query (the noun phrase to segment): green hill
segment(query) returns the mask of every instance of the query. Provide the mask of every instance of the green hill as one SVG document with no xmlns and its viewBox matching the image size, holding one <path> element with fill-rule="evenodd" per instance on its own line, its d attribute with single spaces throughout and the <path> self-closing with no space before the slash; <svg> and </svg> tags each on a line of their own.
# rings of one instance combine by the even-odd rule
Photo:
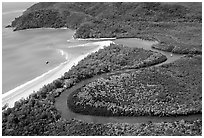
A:
<svg viewBox="0 0 204 138">
<path fill-rule="evenodd" d="M 50 2 L 48 3 L 42 2 L 33 5 L 25 11 L 23 15 L 17 18 L 12 22 L 11 26 L 14 27 L 14 31 L 32 28 L 39 28 L 43 27 L 54 28 L 66 27 L 72 29 L 76 29 L 76 33 L 73 37 L 80 38 L 90 38 L 113 37 L 121 38 L 128 37 L 134 37 L 151 40 L 156 40 L 163 43 L 161 43 L 153 48 L 155 48 L 166 51 L 171 51 L 174 53 L 185 53 L 202 54 L 202 40 L 201 42 L 202 34 L 202 3 L 170 3 L 172 2 L 164 3 L 138 3 L 134 2 L 130 3 L 123 3 L 119 2 L 115 3 L 101 3 L 97 2 L 93 3 L 62 3 L 64 2 L 56 3 Z"/>
<path fill-rule="evenodd" d="M 80 28 L 80 24 L 87 22 L 92 22 L 94 25 L 99 23 L 94 21 L 99 20 L 101 24 L 105 24 L 108 22 L 113 22 L 111 27 L 116 26 L 121 22 L 125 23 L 133 21 L 144 21 L 161 22 L 165 21 L 188 22 L 202 22 L 202 13 L 199 11 L 201 8 L 198 3 L 191 3 L 197 7 L 195 8 L 191 8 L 189 3 L 185 4 L 185 3 L 130 3 L 62 3 L 64 2 L 59 3 L 49 2 L 50 3 L 41 2 L 34 5 L 27 9 L 21 17 L 15 19 L 14 23 L 12 23 L 12 27 L 16 27 L 15 30 L 19 30 L 31 28 L 42 27 L 55 27 L 53 28 L 64 26 L 72 28 L 76 29 L 76 28 Z M 56 18 L 63 18 L 63 24 L 60 23 L 58 26 L 54 26 L 51 24 L 32 24 L 34 21 L 39 20 L 38 16 L 45 17 L 45 11 L 47 12 L 46 15 L 52 14 L 53 9 L 56 13 Z M 72 22 L 69 20 L 75 20 L 81 15 L 85 16 L 82 18 L 91 17 L 86 20 L 80 21 L 79 25 L 75 28 L 72 26 Z M 45 22 L 46 22 L 50 19 L 44 18 Z M 60 22 L 56 19 L 55 23 L 57 24 Z M 74 14 L 76 16 L 71 16 Z"/>
<path fill-rule="evenodd" d="M 55 28 L 66 27 L 76 30 L 74 37 L 79 38 L 89 38 L 112 37 L 123 38 L 134 37 L 150 40 L 155 40 L 160 42 L 152 46 L 153 48 L 180 54 L 189 54 L 173 62 L 157 67 L 150 66 L 166 61 L 167 57 L 159 53 L 138 48 L 132 48 L 121 45 L 113 44 L 89 55 L 74 66 L 61 77 L 51 83 L 44 86 L 36 92 L 32 94 L 27 98 L 16 101 L 13 108 L 2 107 L 2 135 L 19 136 L 36 136 L 85 135 L 113 135 L 117 136 L 122 135 L 165 135 L 163 136 L 172 135 L 202 135 L 202 119 L 198 118 L 194 118 L 188 121 L 184 119 L 177 121 L 164 122 L 161 117 L 162 122 L 125 123 L 97 123 L 81 121 L 77 119 L 66 120 L 55 106 L 56 100 L 63 93 L 70 92 L 66 109 L 69 107 L 72 111 L 82 114 L 109 116 L 155 116 L 160 118 L 160 116 L 188 116 L 197 114 L 202 116 L 202 19 L 202 3 L 179 3 L 175 2 L 161 3 L 104 3 L 100 2 L 90 3 L 64 3 L 42 2 L 33 5 L 24 12 L 22 16 L 15 18 L 11 25 L 15 31 L 33 28 L 42 28 L 40 27 Z"/>
</svg>

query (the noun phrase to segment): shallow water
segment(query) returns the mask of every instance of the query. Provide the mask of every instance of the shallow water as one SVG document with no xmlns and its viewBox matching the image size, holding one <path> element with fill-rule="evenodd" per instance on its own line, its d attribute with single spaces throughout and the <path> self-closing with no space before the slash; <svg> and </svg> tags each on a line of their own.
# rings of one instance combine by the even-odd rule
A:
<svg viewBox="0 0 204 138">
<path fill-rule="evenodd" d="M 2 67 L 3 81 L 3 93 L 7 92 L 9 90 L 34 78 L 55 67 L 65 60 L 63 56 L 61 56 L 59 52 L 58 52 L 50 46 L 50 38 L 54 39 L 55 35 L 49 32 L 47 32 L 47 34 L 40 33 L 44 31 L 42 30 L 33 31 L 35 32 L 29 31 L 24 31 L 14 32 L 10 29 L 6 29 L 9 31 L 7 31 L 8 35 L 4 36 L 3 37 L 3 41 L 2 54 L 3 56 L 2 61 L 3 69 Z M 48 60 L 51 64 L 47 65 L 44 63 Z"/>
<path fill-rule="evenodd" d="M 5 93 L 33 79 L 41 75 L 58 66 L 63 62 L 68 60 L 70 61 L 75 59 L 81 55 L 89 52 L 97 47 L 96 45 L 92 45 L 88 47 L 82 47 L 77 45 L 85 44 L 90 41 L 77 41 L 72 39 L 74 32 L 73 30 L 65 29 L 33 29 L 13 32 L 12 28 L 5 28 L 6 25 L 10 24 L 12 20 L 16 17 L 20 16 L 24 10 L 28 7 L 34 3 L 3 3 L 2 24 L 2 93 Z M 45 64 L 47 60 L 50 64 Z"/>
<path fill-rule="evenodd" d="M 29 3 L 22 4 L 24 3 L 18 4 L 20 3 L 13 4 L 3 3 L 2 24 L 2 84 L 3 88 L 2 92 L 4 93 L 44 73 L 52 69 L 57 66 L 61 63 L 67 60 L 73 60 L 77 57 L 83 54 L 88 53 L 92 50 L 97 46 L 89 44 L 90 45 L 85 47 L 82 45 L 92 41 L 81 41 L 73 40 L 72 38 L 74 31 L 66 29 L 38 29 L 28 30 L 13 32 L 11 28 L 5 28 L 14 18 L 22 14 L 23 11 L 33 3 L 27 4 Z M 58 107 L 57 109 L 62 112 L 62 117 L 68 119 L 74 118 L 88 122 L 103 123 L 138 123 L 150 121 L 154 122 L 169 121 L 173 121 L 177 120 L 184 119 L 190 120 L 203 117 L 201 115 L 197 115 L 181 117 L 139 117 L 102 117 L 98 116 L 82 115 L 74 113 L 68 109 L 67 104 L 67 93 L 62 93 L 60 97 L 56 99 L 56 103 L 54 104 Z M 138 47 L 153 51 L 157 51 L 159 50 L 151 49 L 151 45 L 155 42 L 145 41 L 134 38 L 124 39 L 114 40 L 114 42 L 123 44 L 132 47 Z M 173 57 L 170 56 L 171 53 L 159 51 L 159 52 L 167 56 L 168 60 L 161 64 L 173 62 L 182 56 L 173 54 Z M 48 61 L 52 64 L 45 65 L 45 62 Z"/>
<path fill-rule="evenodd" d="M 67 40 L 72 38 L 74 31 L 67 29 L 37 29 L 20 31 L 14 32 L 8 28 L 3 38 L 3 45 L 2 50 L 3 60 L 2 58 L 3 64 L 3 93 L 4 93 L 42 74 L 50 70 L 59 65 L 63 62 L 67 60 L 73 60 L 79 56 L 83 54 L 90 53 L 88 52 L 98 47 L 95 45 L 91 45 L 87 47 L 79 46 L 83 44 L 88 43 L 88 41 L 71 41 L 67 42 Z M 47 60 L 50 64 L 45 64 Z"/>
</svg>

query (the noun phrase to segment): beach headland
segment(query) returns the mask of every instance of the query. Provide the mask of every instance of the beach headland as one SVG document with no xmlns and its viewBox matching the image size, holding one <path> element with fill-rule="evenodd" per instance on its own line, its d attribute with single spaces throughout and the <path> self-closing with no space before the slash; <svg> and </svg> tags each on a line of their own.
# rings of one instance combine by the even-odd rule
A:
<svg viewBox="0 0 204 138">
<path fill-rule="evenodd" d="M 90 44 L 94 45 L 95 45 L 98 47 L 96 48 L 90 52 L 82 55 L 75 59 L 76 60 L 68 61 L 62 63 L 58 66 L 51 70 L 25 83 L 9 91 L 4 94 L 2 94 L 2 106 L 3 106 L 8 103 L 8 107 L 13 107 L 16 101 L 17 101 L 23 98 L 27 98 L 32 93 L 37 91 L 45 85 L 49 84 L 50 83 L 64 75 L 65 72 L 69 71 L 73 65 L 76 65 L 79 61 L 83 59 L 90 54 L 95 52 L 99 50 L 100 49 L 104 49 L 102 48 L 108 46 L 112 43 L 115 43 L 111 41 L 103 41 L 99 42 L 94 42 Z"/>
</svg>

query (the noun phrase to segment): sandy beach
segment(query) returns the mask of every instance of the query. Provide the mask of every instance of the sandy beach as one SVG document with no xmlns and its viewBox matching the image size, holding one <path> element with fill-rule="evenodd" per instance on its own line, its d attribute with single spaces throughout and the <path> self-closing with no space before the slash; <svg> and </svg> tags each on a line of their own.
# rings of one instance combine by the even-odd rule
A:
<svg viewBox="0 0 204 138">
<path fill-rule="evenodd" d="M 90 41 L 94 41 L 107 40 L 115 40 L 117 38 L 89 38 L 85 39 L 77 38 L 74 40 L 84 41 L 89 40 Z"/>
<path fill-rule="evenodd" d="M 98 46 L 97 47 L 97 48 L 86 54 L 80 56 L 74 60 L 70 61 L 65 61 L 67 62 L 62 63 L 58 66 L 51 70 L 35 78 L 30 81 L 26 82 L 26 83 L 19 86 L 9 91 L 4 94 L 2 94 L 2 106 L 6 104 L 8 104 L 8 107 L 13 107 L 15 102 L 21 99 L 22 98 L 26 98 L 32 93 L 35 91 L 37 91 L 45 85 L 50 83 L 55 80 L 61 77 L 66 72 L 74 65 L 76 65 L 79 61 L 83 59 L 90 54 L 99 50 L 100 49 L 105 48 L 103 47 L 108 46 L 112 43 L 115 43 L 111 41 L 102 41 L 100 42 L 94 42 L 90 44 Z"/>
</svg>

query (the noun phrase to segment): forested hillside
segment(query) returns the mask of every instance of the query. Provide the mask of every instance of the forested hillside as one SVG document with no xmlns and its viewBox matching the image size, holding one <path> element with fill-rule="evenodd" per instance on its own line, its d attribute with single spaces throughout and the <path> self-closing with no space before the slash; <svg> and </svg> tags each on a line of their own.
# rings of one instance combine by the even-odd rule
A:
<svg viewBox="0 0 204 138">
<path fill-rule="evenodd" d="M 192 53 L 201 54 L 201 39 L 202 7 L 201 3 L 146 3 L 138 3 L 134 2 L 130 3 L 122 2 L 103 3 L 99 2 L 91 3 L 45 3 L 41 2 L 34 5 L 27 9 L 22 16 L 19 17 L 14 20 L 11 25 L 15 31 L 25 29 L 31 28 L 50 27 L 54 28 L 67 27 L 71 29 L 76 29 L 75 38 L 89 38 L 112 37 L 122 38 L 125 37 L 136 37 L 151 40 L 156 40 L 163 43 L 155 47 L 155 48 L 176 53 Z M 160 36 L 166 36 L 165 40 Z M 183 37 L 184 32 L 187 39 Z M 196 43 L 191 44 L 192 41 Z M 195 34 L 191 32 L 197 32 Z"/>
<path fill-rule="evenodd" d="M 103 115 L 135 116 L 146 115 L 178 115 L 200 113 L 202 112 L 201 75 L 201 56 L 185 57 L 172 64 L 163 65 L 162 67 L 142 69 L 137 71 L 134 70 L 143 67 L 147 67 L 166 60 L 165 56 L 157 53 L 136 48 L 130 48 L 116 45 L 112 45 L 91 55 L 81 61 L 62 77 L 45 86 L 35 93 L 32 94 L 27 98 L 16 102 L 14 108 L 3 109 L 2 116 L 2 134 L 14 136 L 30 135 L 107 135 L 201 135 L 202 125 L 202 120 L 196 120 L 188 121 L 182 120 L 174 122 L 169 122 L 153 123 L 151 122 L 138 124 L 118 123 L 109 123 L 105 124 L 89 123 L 74 119 L 72 120 L 65 120 L 55 106 L 55 100 L 60 94 L 65 92 L 76 85 L 80 82 L 95 76 L 110 72 L 112 75 L 100 79 L 84 86 L 70 96 L 68 102 L 73 110 L 84 114 Z M 120 58 L 114 58 L 117 54 Z M 144 104 L 149 101 L 152 104 Z M 143 102 L 138 104 L 138 100 Z M 107 87 L 104 87 L 104 82 Z M 84 110 L 78 110 L 82 108 Z M 131 89 L 135 87 L 136 89 Z M 90 106 L 94 107 L 88 108 Z"/>
<path fill-rule="evenodd" d="M 171 116 L 188 115 L 190 114 L 201 113 L 202 107 L 202 95 L 201 84 L 202 80 L 201 69 L 201 56 L 196 56 L 198 57 L 193 57 L 190 61 L 189 57 L 184 57 L 177 61 L 172 64 L 164 65 L 160 67 L 137 70 L 132 71 L 128 72 L 124 71 L 124 72 L 109 75 L 98 78 L 73 92 L 69 97 L 67 101 L 68 105 L 73 111 L 84 114 L 100 115 L 105 116 Z"/>
<path fill-rule="evenodd" d="M 146 67 L 163 62 L 167 59 L 165 56 L 159 53 L 154 52 L 136 48 L 130 48 L 120 45 L 111 44 L 111 46 L 103 48 L 97 52 L 90 55 L 84 59 L 79 62 L 76 66 L 74 66 L 60 78 L 47 85 L 43 87 L 38 91 L 32 94 L 27 98 L 16 102 L 14 108 L 8 108 L 2 112 L 2 125 L 3 135 L 48 135 L 47 132 L 51 133 L 52 127 L 56 127 L 55 123 L 61 118 L 62 120 L 60 113 L 56 109 L 54 105 L 56 96 L 57 98 L 61 93 L 75 85 L 81 81 L 85 80 L 94 76 L 113 71 L 124 69 L 137 69 L 142 67 Z"/>
<path fill-rule="evenodd" d="M 122 45 L 113 44 L 89 55 L 74 66 L 61 77 L 51 83 L 46 85 L 25 99 L 22 99 L 16 102 L 13 108 L 9 108 L 5 105 L 2 109 L 2 135 L 17 136 L 41 136 L 88 135 L 103 135 L 113 136 L 141 135 L 145 136 L 150 135 L 164 136 L 175 135 L 175 136 L 182 135 L 194 136 L 202 135 L 202 118 L 197 117 L 193 118 L 194 115 L 202 116 L 202 3 L 133 3 L 120 2 L 105 3 L 99 2 L 91 3 L 73 3 L 42 2 L 33 5 L 24 12 L 22 16 L 15 18 L 11 25 L 15 31 L 32 28 L 50 27 L 55 28 L 66 27 L 76 30 L 74 38 L 99 38 L 104 37 L 129 38 L 127 37 L 159 41 L 151 47 L 161 50 L 172 52 L 166 54 L 171 58 L 172 53 L 187 54 L 177 60 L 170 63 L 159 66 L 154 66 L 167 60 L 166 56 L 158 52 L 148 51 L 141 48 L 129 47 Z M 62 117 L 62 113 L 56 107 L 56 99 L 70 91 L 70 95 L 65 97 L 66 101 L 59 101 L 67 103 L 66 110 L 70 109 L 77 114 L 84 115 L 101 116 L 109 118 L 110 116 L 137 117 L 135 116 L 158 117 L 161 122 L 125 123 L 116 122 L 112 123 L 99 123 L 82 121 L 76 118 L 66 119 Z M 181 119 L 176 121 L 170 121 L 164 122 L 162 117 L 180 117 L 189 117 L 190 120 Z"/>
</svg>

